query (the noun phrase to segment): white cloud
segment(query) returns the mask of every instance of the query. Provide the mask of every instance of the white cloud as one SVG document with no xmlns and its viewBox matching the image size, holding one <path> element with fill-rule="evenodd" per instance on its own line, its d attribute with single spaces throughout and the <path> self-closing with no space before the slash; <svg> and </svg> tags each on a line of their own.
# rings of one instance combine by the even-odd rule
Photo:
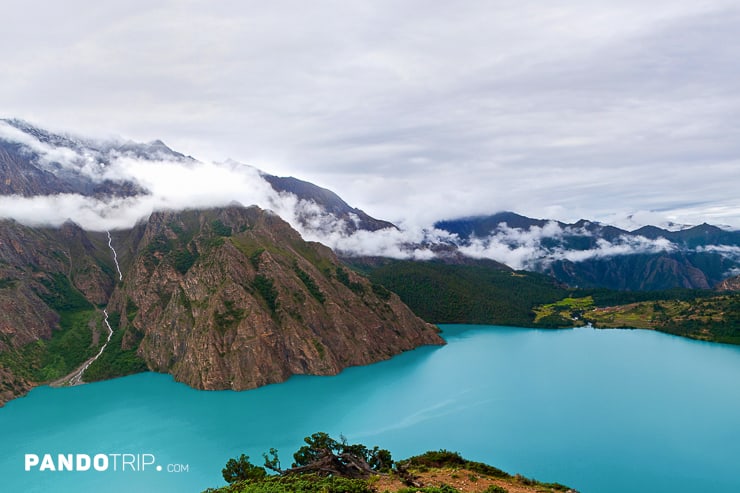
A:
<svg viewBox="0 0 740 493">
<path fill-rule="evenodd" d="M 233 162 L 219 164 L 184 161 L 155 161 L 135 158 L 125 154 L 111 154 L 112 159 L 99 174 L 98 179 L 129 180 L 142 186 L 149 192 L 144 195 L 123 198 L 113 197 L 102 199 L 73 194 L 28 197 L 12 196 L 0 196 L 0 217 L 8 217 L 30 225 L 57 225 L 70 220 L 89 230 L 103 230 L 129 228 L 156 210 L 169 209 L 175 210 L 224 206 L 236 201 L 246 205 L 254 205 L 273 210 L 296 226 L 294 198 L 280 197 L 254 168 Z M 101 166 L 98 161 L 92 160 L 93 166 Z M 66 165 L 77 166 L 75 161 Z M 84 168 L 77 168 L 84 173 Z"/>
<path fill-rule="evenodd" d="M 701 246 L 696 249 L 699 252 L 711 252 L 718 253 L 724 256 L 730 257 L 735 259 L 740 260 L 740 246 L 732 245 L 709 245 L 705 246 Z"/>
<path fill-rule="evenodd" d="M 485 238 L 474 238 L 460 247 L 460 251 L 472 257 L 492 259 L 506 264 L 516 269 L 536 270 L 558 260 L 578 262 L 596 258 L 603 258 L 640 253 L 654 253 L 674 251 L 678 248 L 666 238 L 650 239 L 641 236 L 620 235 L 616 240 L 610 241 L 603 238 L 596 238 L 594 247 L 587 249 L 566 249 L 558 243 L 556 247 L 542 244 L 544 240 L 561 240 L 567 236 L 592 237 L 587 230 L 568 227 L 563 228 L 553 220 L 542 227 L 534 226 L 529 229 L 511 228 L 506 225 L 499 226 L 496 232 Z"/>
<path fill-rule="evenodd" d="M 595 258 L 606 258 L 623 255 L 627 255 L 641 253 L 654 253 L 669 252 L 677 250 L 677 246 L 665 238 L 649 239 L 639 235 L 637 236 L 620 236 L 616 242 L 611 242 L 601 238 L 597 240 L 596 247 L 586 250 L 558 250 L 552 254 L 548 255 L 548 260 L 567 260 L 573 262 L 578 262 Z"/>
<path fill-rule="evenodd" d="M 373 231 L 358 230 L 350 234 L 346 233 L 340 228 L 336 228 L 329 232 L 303 231 L 304 238 L 322 242 L 342 254 L 353 256 L 379 256 L 400 259 L 429 260 L 437 257 L 431 246 L 441 243 L 450 243 L 451 237 L 449 233 L 433 229 L 398 229 L 390 228 Z"/>
<path fill-rule="evenodd" d="M 39 164 L 47 166 L 53 163 L 67 164 L 70 163 L 89 163 L 90 159 L 86 156 L 81 155 L 73 149 L 63 146 L 52 146 L 41 141 L 32 135 L 22 131 L 5 122 L 0 121 L 0 139 L 9 142 L 21 144 L 37 155 L 39 159 Z"/>
</svg>

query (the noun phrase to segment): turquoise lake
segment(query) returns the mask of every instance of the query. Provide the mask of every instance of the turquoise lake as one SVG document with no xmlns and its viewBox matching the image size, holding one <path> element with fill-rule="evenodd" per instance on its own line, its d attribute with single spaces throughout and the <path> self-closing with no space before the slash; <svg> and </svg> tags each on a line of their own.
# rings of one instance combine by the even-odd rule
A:
<svg viewBox="0 0 740 493">
<path fill-rule="evenodd" d="M 63 389 L 39 388 L 0 409 L 0 472 L 2 491 L 35 492 L 81 492 L 194 493 L 224 484 L 220 471 L 227 460 L 243 452 L 260 464 L 262 452 L 276 446 L 285 466 L 303 437 L 317 431 L 346 436 L 350 441 L 389 448 L 397 459 L 440 447 L 458 451 L 465 457 L 538 479 L 564 483 L 584 493 L 649 492 L 739 492 L 740 484 L 740 348 L 689 340 L 649 331 L 576 329 L 552 331 L 489 326 L 443 326 L 447 346 L 422 348 L 372 366 L 351 368 L 336 377 L 295 377 L 284 383 L 244 392 L 208 392 L 192 390 L 164 375 L 148 373 L 105 382 Z M 76 472 L 24 471 L 24 456 L 30 454 L 152 454 L 163 471 L 149 465 L 144 471 L 95 471 Z M 167 472 L 188 467 L 186 472 Z"/>
</svg>

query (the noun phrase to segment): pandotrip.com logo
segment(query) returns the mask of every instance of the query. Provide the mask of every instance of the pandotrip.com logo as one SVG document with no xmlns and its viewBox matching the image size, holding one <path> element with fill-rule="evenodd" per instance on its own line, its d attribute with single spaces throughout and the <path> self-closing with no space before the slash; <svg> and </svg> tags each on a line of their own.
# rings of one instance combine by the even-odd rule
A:
<svg viewBox="0 0 740 493">
<path fill-rule="evenodd" d="M 106 453 L 86 454 L 82 453 L 50 454 L 42 454 L 26 453 L 24 459 L 24 471 L 29 472 L 42 472 L 46 473 L 57 472 L 142 472 L 150 471 L 176 473 L 189 473 L 189 465 L 180 463 L 160 464 L 154 454 L 148 453 Z"/>
</svg>

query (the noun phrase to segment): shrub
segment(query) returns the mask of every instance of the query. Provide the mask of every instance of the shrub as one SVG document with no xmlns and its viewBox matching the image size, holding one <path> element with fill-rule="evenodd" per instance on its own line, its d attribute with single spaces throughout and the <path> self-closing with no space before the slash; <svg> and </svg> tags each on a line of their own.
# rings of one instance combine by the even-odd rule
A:
<svg viewBox="0 0 740 493">
<path fill-rule="evenodd" d="M 508 490 L 500 486 L 496 485 L 490 485 L 490 486 L 486 488 L 483 492 L 484 493 L 508 493 Z"/>
<path fill-rule="evenodd" d="M 253 284 L 256 290 L 265 301 L 272 312 L 275 312 L 278 304 L 277 299 L 278 293 L 272 280 L 262 275 L 256 275 Z"/>
<path fill-rule="evenodd" d="M 249 461 L 249 457 L 243 454 L 237 459 L 231 458 L 226 464 L 222 472 L 223 477 L 225 481 L 231 484 L 237 481 L 250 481 L 262 479 L 266 477 L 266 470 L 262 467 L 256 466 Z"/>
<path fill-rule="evenodd" d="M 212 229 L 215 234 L 219 236 L 226 237 L 230 237 L 232 234 L 232 227 L 225 225 L 222 221 L 218 220 L 214 220 L 211 224 Z"/>
</svg>

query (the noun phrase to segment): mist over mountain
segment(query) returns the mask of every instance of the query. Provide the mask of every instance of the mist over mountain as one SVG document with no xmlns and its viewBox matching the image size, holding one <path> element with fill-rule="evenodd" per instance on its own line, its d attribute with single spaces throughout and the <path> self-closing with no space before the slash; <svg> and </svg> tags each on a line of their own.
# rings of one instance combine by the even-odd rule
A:
<svg viewBox="0 0 740 493">
<path fill-rule="evenodd" d="M 546 273 L 571 286 L 637 290 L 657 290 L 677 287 L 707 289 L 736 273 L 740 265 L 740 231 L 730 231 L 706 224 L 677 231 L 671 231 L 652 226 L 629 231 L 585 219 L 569 225 L 558 221 L 527 218 L 511 212 L 506 212 L 493 215 L 438 222 L 435 226 L 455 236 L 460 251 L 475 258 L 495 258 L 511 266 Z"/>
<path fill-rule="evenodd" d="M 224 206 L 234 202 L 271 209 L 310 236 L 337 233 L 349 235 L 358 230 L 375 231 L 386 228 L 395 229 L 393 224 L 375 219 L 358 209 L 351 207 L 333 192 L 293 177 L 276 177 L 239 162 L 206 163 L 174 151 L 158 140 L 143 144 L 120 139 L 111 139 L 103 141 L 53 133 L 19 120 L 6 119 L 0 122 L 0 216 L 13 218 L 25 224 L 58 226 L 69 219 L 88 230 L 104 230 L 130 227 L 157 210 Z"/>
<path fill-rule="evenodd" d="M 143 144 L 120 139 L 100 141 L 50 132 L 19 120 L 0 120 L 0 215 L 33 226 L 43 225 L 58 226 L 70 220 L 87 230 L 98 231 L 131 228 L 155 211 L 221 207 L 234 203 L 257 206 L 277 213 L 308 240 L 321 242 L 345 257 L 384 257 L 415 260 L 452 259 L 466 257 L 491 259 L 515 268 L 547 273 L 567 285 L 589 287 L 602 286 L 619 289 L 662 289 L 672 287 L 709 288 L 740 271 L 740 233 L 706 224 L 675 230 L 646 225 L 631 231 L 585 219 L 571 224 L 545 219 L 533 219 L 510 212 L 440 221 L 434 224 L 399 227 L 347 204 L 337 193 L 293 177 L 278 177 L 239 162 L 207 163 L 179 153 L 157 140 Z"/>
</svg>

